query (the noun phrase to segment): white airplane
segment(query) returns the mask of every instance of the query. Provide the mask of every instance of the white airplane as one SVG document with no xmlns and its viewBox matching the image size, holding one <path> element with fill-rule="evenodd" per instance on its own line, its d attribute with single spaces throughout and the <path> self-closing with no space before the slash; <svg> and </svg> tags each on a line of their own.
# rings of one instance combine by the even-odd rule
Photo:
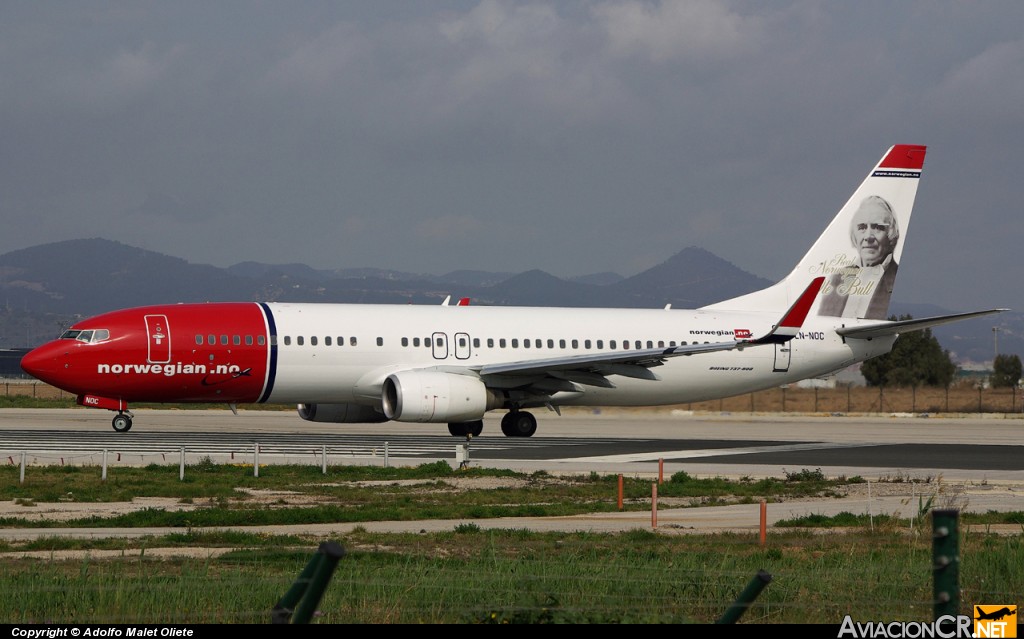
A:
<svg viewBox="0 0 1024 639">
<path fill-rule="evenodd" d="M 296 403 L 302 419 L 315 422 L 355 423 L 395 421 L 446 424 L 452 436 L 480 436 L 486 411 L 507 410 L 500 427 L 509 438 L 533 436 L 538 421 L 527 409 L 545 406 L 557 412 L 561 406 L 643 406 L 687 403 L 747 393 L 824 375 L 890 351 L 898 334 L 1002 311 L 997 309 L 902 321 L 885 320 L 925 157 L 925 146 L 897 145 L 890 148 L 788 276 L 771 287 L 694 310 L 658 309 L 503 307 L 471 306 L 465 298 L 455 305 L 368 305 L 279 303 L 219 303 L 162 305 L 115 311 L 78 322 L 57 339 L 33 350 L 22 359 L 22 368 L 36 378 L 75 394 L 80 405 L 116 411 L 112 427 L 122 433 L 133 426 L 129 402 Z"/>
</svg>

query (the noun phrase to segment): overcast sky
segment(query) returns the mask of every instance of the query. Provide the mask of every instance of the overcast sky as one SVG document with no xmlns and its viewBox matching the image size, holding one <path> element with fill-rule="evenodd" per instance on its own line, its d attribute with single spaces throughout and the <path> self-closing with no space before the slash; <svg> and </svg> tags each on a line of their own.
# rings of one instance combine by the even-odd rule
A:
<svg viewBox="0 0 1024 639">
<path fill-rule="evenodd" d="M 773 280 L 786 275 L 888 147 L 898 142 L 930 147 L 894 294 L 902 302 L 934 302 L 957 311 L 1002 306 L 1024 311 L 1021 281 L 1024 179 L 1024 1 L 921 2 L 501 1 L 51 2 L 5 0 L 0 13 L 0 253 L 60 240 L 101 237 L 206 264 L 303 262 L 317 268 L 378 267 L 439 275 L 459 268 L 517 272 L 538 268 L 563 277 L 606 271 L 632 276 L 689 246 L 702 247 L 743 269 Z"/>
</svg>

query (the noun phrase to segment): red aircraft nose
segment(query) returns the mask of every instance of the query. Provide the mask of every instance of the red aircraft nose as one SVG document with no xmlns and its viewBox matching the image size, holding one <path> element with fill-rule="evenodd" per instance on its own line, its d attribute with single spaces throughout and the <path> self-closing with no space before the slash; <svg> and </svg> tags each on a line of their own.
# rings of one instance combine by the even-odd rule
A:
<svg viewBox="0 0 1024 639">
<path fill-rule="evenodd" d="M 55 386 L 61 387 L 60 381 L 63 376 L 63 372 L 67 365 L 68 349 L 59 341 L 55 341 L 43 345 L 32 350 L 21 359 L 21 367 L 28 374 L 40 380 Z"/>
</svg>

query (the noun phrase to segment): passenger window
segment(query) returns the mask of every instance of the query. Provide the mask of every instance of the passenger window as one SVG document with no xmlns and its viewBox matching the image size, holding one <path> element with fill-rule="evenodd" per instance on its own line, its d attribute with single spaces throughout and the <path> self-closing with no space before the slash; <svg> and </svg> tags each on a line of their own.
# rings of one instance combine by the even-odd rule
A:
<svg viewBox="0 0 1024 639">
<path fill-rule="evenodd" d="M 413 337 L 413 346 L 415 347 L 419 347 L 421 342 L 419 337 L 415 337 L 414 339 Z"/>
<path fill-rule="evenodd" d="M 542 348 L 542 340 L 536 338 L 534 344 L 537 349 Z"/>
<path fill-rule="evenodd" d="M 571 339 L 571 348 L 575 350 L 579 348 L 579 343 L 577 339 L 573 339 L 572 341 Z"/>
<path fill-rule="evenodd" d="M 458 346 L 463 347 L 467 346 L 467 342 L 465 338 L 461 336 L 458 340 Z"/>
<path fill-rule="evenodd" d="M 500 338 L 499 341 L 499 347 L 503 349 L 506 348 L 506 339 L 504 338 Z"/>
<path fill-rule="evenodd" d="M 377 337 L 376 339 L 376 343 L 378 347 L 383 346 L 384 342 L 383 338 L 381 337 Z"/>
<path fill-rule="evenodd" d="M 566 340 L 560 338 L 559 343 L 559 348 L 563 349 L 566 348 Z M 549 348 L 553 348 L 553 341 L 549 339 Z"/>
<path fill-rule="evenodd" d="M 297 336 L 296 339 L 296 343 L 299 347 L 304 345 L 304 336 Z"/>
<path fill-rule="evenodd" d="M 584 345 L 585 349 L 590 349 L 591 347 L 591 340 L 588 339 L 584 341 Z"/>
<path fill-rule="evenodd" d="M 492 338 L 488 338 L 487 341 L 487 347 L 489 348 L 493 348 L 494 346 L 494 339 Z"/>
<path fill-rule="evenodd" d="M 473 347 L 475 348 L 479 348 L 480 346 L 480 339 L 478 338 L 473 338 Z"/>
<path fill-rule="evenodd" d="M 253 337 L 250 335 L 246 335 L 245 338 L 245 344 L 248 346 L 252 346 L 254 342 Z"/>
<path fill-rule="evenodd" d="M 287 346 L 291 345 L 291 337 L 289 336 L 285 336 L 284 339 L 284 345 Z"/>
<path fill-rule="evenodd" d="M 356 346 L 357 344 L 357 338 L 353 336 L 354 337 L 350 337 L 350 345 L 352 346 Z"/>
<path fill-rule="evenodd" d="M 203 345 L 203 336 L 201 335 L 196 335 L 195 337 L 195 341 L 197 345 Z"/>
<path fill-rule="evenodd" d="M 241 339 L 239 335 L 235 335 L 232 337 L 232 341 L 233 345 L 237 346 L 241 345 Z"/>
<path fill-rule="evenodd" d="M 647 348 L 653 348 L 653 342 L 649 340 L 647 342 Z M 639 346 L 638 347 L 639 349 Z"/>
<path fill-rule="evenodd" d="M 597 349 L 603 349 L 604 345 L 603 340 L 598 340 L 597 339 L 596 344 Z M 614 341 L 612 344 L 612 348 L 614 348 Z"/>
<path fill-rule="evenodd" d="M 524 348 L 530 348 L 530 341 L 529 339 L 525 339 L 524 338 L 523 343 Z"/>
<path fill-rule="evenodd" d="M 264 336 L 261 335 L 257 337 L 257 343 L 260 347 L 261 346 L 265 345 L 265 341 L 266 341 Z M 276 340 L 276 336 L 275 336 L 273 337 L 272 338 L 272 345 L 276 345 L 277 344 Z"/>
<path fill-rule="evenodd" d="M 658 348 L 664 348 L 665 344 L 663 340 L 659 340 L 657 344 L 658 346 Z"/>
<path fill-rule="evenodd" d="M 614 351 L 617 347 L 617 341 L 615 340 L 610 340 L 609 343 L 609 348 Z"/>
<path fill-rule="evenodd" d="M 311 336 L 310 340 L 310 344 L 311 346 L 315 346 L 318 344 L 318 340 L 316 336 Z"/>
<path fill-rule="evenodd" d="M 208 345 L 212 346 L 216 345 L 216 336 L 211 334 L 207 336 Z"/>
<path fill-rule="evenodd" d="M 338 335 L 337 340 L 337 345 L 340 346 L 344 346 L 345 342 L 343 337 Z"/>
<path fill-rule="evenodd" d="M 438 347 L 442 347 L 444 344 L 443 339 L 439 337 L 435 340 L 437 348 Z"/>
<path fill-rule="evenodd" d="M 226 335 L 221 335 L 220 338 L 221 345 L 225 345 L 224 346 L 228 345 L 228 336 Z"/>
<path fill-rule="evenodd" d="M 324 340 L 325 346 L 331 346 L 332 344 L 332 337 L 330 336 L 325 336 Z"/>
<path fill-rule="evenodd" d="M 409 343 L 409 339 L 406 337 L 402 337 L 401 340 L 401 345 L 404 347 L 408 347 Z"/>
<path fill-rule="evenodd" d="M 518 348 L 518 339 L 513 338 L 511 341 L 511 347 L 514 348 Z"/>
</svg>

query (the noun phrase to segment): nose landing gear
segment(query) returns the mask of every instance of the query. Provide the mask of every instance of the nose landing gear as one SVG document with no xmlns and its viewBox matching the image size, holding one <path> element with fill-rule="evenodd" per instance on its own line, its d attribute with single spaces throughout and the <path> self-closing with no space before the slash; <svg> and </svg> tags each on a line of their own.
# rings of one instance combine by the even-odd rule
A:
<svg viewBox="0 0 1024 639">
<path fill-rule="evenodd" d="M 119 412 L 112 420 L 112 427 L 117 432 L 126 432 L 130 430 L 132 426 L 132 413 Z"/>
</svg>

